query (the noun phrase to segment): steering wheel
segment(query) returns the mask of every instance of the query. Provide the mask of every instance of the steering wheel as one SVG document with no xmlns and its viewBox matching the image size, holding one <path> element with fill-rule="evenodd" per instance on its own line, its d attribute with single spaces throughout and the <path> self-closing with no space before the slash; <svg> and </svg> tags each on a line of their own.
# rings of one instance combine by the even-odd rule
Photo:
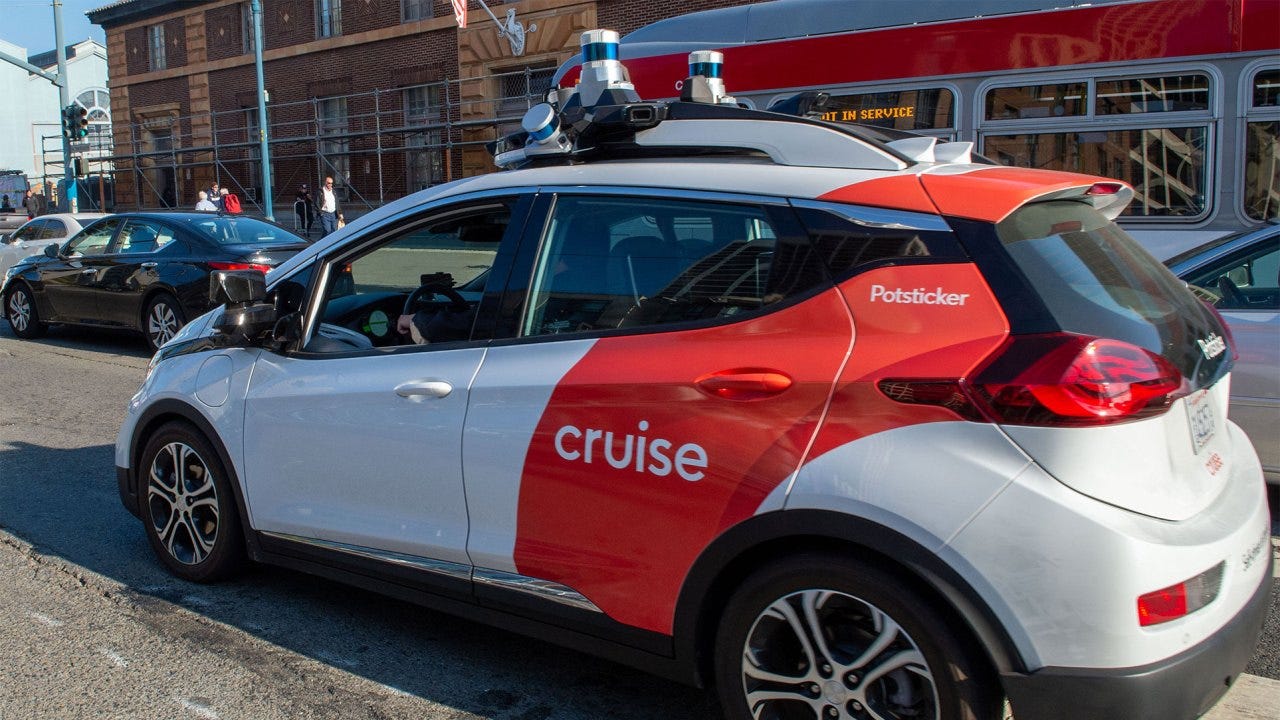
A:
<svg viewBox="0 0 1280 720">
<path fill-rule="evenodd" d="M 421 310 L 427 309 L 427 302 L 439 295 L 450 300 L 449 309 L 456 312 L 465 312 L 470 307 L 465 298 L 452 287 L 439 282 L 430 282 L 422 285 L 410 293 L 406 299 L 402 311 L 402 315 L 412 316 Z M 394 332 L 396 344 L 412 344 L 411 336 Z"/>
<path fill-rule="evenodd" d="M 469 306 L 467 302 L 454 288 L 438 283 L 427 283 L 414 290 L 406 299 L 403 309 L 402 314 L 407 315 L 412 315 L 421 309 L 425 309 L 425 302 L 440 294 L 449 300 L 451 305 L 450 310 L 465 311 Z"/>
<path fill-rule="evenodd" d="M 1223 306 L 1227 308 L 1242 308 L 1247 307 L 1247 300 L 1236 284 L 1227 276 L 1224 275 L 1219 277 L 1216 284 L 1222 295 L 1223 302 Z"/>
</svg>

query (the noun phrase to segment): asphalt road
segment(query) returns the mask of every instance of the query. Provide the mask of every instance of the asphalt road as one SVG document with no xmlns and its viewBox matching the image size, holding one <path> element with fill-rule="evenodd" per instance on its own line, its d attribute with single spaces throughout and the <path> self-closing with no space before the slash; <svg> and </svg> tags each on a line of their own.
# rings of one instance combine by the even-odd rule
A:
<svg viewBox="0 0 1280 720">
<path fill-rule="evenodd" d="M 115 333 L 56 329 L 38 342 L 18 341 L 0 321 L 0 628 L 0 720 L 103 718 L 345 718 L 408 718 L 432 720 L 707 720 L 719 714 L 709 695 L 598 659 L 312 577 L 275 569 L 260 569 L 234 581 L 208 586 L 184 583 L 164 572 L 153 558 L 138 522 L 121 507 L 116 494 L 112 448 L 124 406 L 142 379 L 148 357 L 140 338 Z M 1257 675 L 1211 715 L 1212 719 L 1280 718 L 1280 594 L 1273 594 L 1270 618 L 1249 672 Z"/>
</svg>

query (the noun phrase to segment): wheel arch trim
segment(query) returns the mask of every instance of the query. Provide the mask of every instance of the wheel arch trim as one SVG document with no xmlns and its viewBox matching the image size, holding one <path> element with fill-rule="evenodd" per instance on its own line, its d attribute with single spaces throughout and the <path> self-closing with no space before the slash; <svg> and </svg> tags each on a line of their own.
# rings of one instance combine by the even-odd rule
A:
<svg viewBox="0 0 1280 720">
<path fill-rule="evenodd" d="M 135 425 L 130 440 L 128 478 L 129 487 L 138 503 L 138 512 L 142 512 L 141 479 L 135 471 L 139 464 L 146 440 L 157 428 L 172 420 L 180 420 L 190 423 L 200 432 L 217 454 L 224 471 L 228 474 L 227 481 L 232 490 L 240 520 L 240 524 L 249 557 L 256 560 L 261 556 L 256 536 L 252 531 L 242 488 L 230 455 L 217 432 L 206 417 L 191 405 L 179 400 L 165 398 L 157 401 L 144 411 Z"/>
<path fill-rule="evenodd" d="M 701 686 L 711 677 L 709 643 L 714 641 L 715 621 L 735 586 L 756 567 L 780 557 L 816 550 L 859 550 L 866 554 L 859 559 L 875 561 L 919 586 L 957 615 L 981 646 L 997 674 L 1026 671 L 1026 662 L 995 613 L 960 573 L 935 554 L 902 533 L 863 518 L 826 510 L 797 509 L 776 511 L 755 516 L 729 529 L 702 551 L 687 575 L 677 602 L 674 627 L 676 657 L 685 659 Z"/>
</svg>

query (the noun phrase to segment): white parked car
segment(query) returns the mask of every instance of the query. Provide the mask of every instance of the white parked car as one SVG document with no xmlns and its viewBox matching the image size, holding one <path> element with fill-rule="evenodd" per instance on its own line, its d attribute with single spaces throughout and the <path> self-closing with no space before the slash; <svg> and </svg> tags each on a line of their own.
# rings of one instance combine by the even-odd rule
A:
<svg viewBox="0 0 1280 720">
<path fill-rule="evenodd" d="M 1224 236 L 1166 261 L 1172 271 L 1187 282 L 1220 312 L 1233 336 L 1237 355 L 1231 390 L 1230 417 L 1248 433 L 1260 457 L 1268 482 L 1280 486 L 1280 402 L 1280 226 L 1273 225 Z"/>
<path fill-rule="evenodd" d="M 66 213 L 39 216 L 24 223 L 0 241 L 0 286 L 8 269 L 21 259 L 38 253 L 51 244 L 61 244 L 77 233 L 85 226 L 100 218 L 105 217 L 104 213 Z"/>
<path fill-rule="evenodd" d="M 741 108 L 720 100 L 718 53 L 690 62 L 689 102 L 639 103 L 616 60 L 616 35 L 586 32 L 583 79 L 572 93 L 526 113 L 523 134 L 495 144 L 495 163 L 511 169 L 433 187 L 370 213 L 263 274 L 236 270 L 212 275 L 219 308 L 192 321 L 158 351 L 123 420 L 114 455 L 121 498 L 167 569 L 192 582 L 231 576 L 245 559 L 312 572 L 604 655 L 683 681 L 717 687 L 728 720 L 1000 720 L 1006 697 L 1019 720 L 1192 720 L 1210 707 L 1249 662 L 1271 597 L 1270 529 L 1262 470 L 1246 435 L 1226 417 L 1234 357 L 1219 316 L 1112 222 L 1134 196 L 1131 187 L 1107 178 L 976 163 L 966 145 Z"/>
</svg>

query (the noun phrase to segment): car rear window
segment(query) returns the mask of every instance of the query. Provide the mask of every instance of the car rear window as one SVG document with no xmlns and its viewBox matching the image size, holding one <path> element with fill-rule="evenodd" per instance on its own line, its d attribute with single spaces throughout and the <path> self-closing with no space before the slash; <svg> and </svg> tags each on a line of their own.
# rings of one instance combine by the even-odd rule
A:
<svg viewBox="0 0 1280 720">
<path fill-rule="evenodd" d="M 247 217 L 193 217 L 185 219 L 189 226 L 199 234 L 223 245 L 253 244 L 257 245 L 272 244 L 287 244 L 305 242 L 304 239 L 278 226 Z"/>
<path fill-rule="evenodd" d="M 1111 221 L 1084 202 L 1058 201 L 1025 205 L 996 226 L 997 236 L 1017 268 L 1021 270 L 1062 331 L 1125 341 L 1163 355 L 1199 388 L 1213 383 L 1229 366 L 1232 353 L 1224 352 L 1209 358 L 1198 343 L 1226 335 L 1216 317 L 1182 282 Z"/>
</svg>

